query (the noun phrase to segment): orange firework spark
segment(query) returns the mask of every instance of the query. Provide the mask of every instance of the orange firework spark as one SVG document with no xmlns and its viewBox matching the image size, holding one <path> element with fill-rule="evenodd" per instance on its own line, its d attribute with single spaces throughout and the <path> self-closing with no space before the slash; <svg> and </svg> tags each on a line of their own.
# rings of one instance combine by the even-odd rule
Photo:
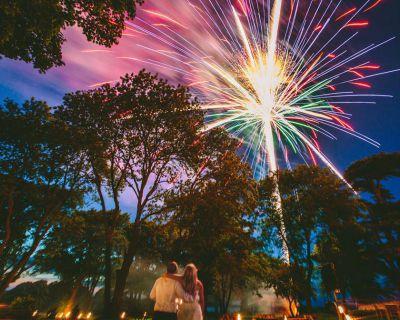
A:
<svg viewBox="0 0 400 320">
<path fill-rule="evenodd" d="M 364 10 L 364 12 L 367 12 L 378 6 L 381 2 L 382 4 L 382 0 L 377 0 L 376 2 L 371 5 L 371 6 Z"/>
<path fill-rule="evenodd" d="M 359 21 L 355 22 L 350 22 L 345 25 L 345 27 L 365 27 L 369 25 L 369 22 L 367 21 Z"/>
<path fill-rule="evenodd" d="M 338 17 L 335 21 L 338 21 L 355 12 L 358 9 L 355 7 L 347 11 Z"/>
<path fill-rule="evenodd" d="M 363 88 L 367 88 L 369 89 L 373 87 L 368 83 L 366 82 L 349 82 L 352 84 L 359 87 Z"/>
</svg>

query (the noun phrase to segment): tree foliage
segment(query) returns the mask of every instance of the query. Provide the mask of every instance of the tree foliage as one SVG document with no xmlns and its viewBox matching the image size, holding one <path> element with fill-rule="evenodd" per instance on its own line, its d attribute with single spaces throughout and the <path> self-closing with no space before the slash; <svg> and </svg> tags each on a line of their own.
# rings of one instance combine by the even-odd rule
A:
<svg viewBox="0 0 400 320">
<path fill-rule="evenodd" d="M 289 286 L 289 288 L 276 288 L 285 294 L 294 294 L 289 298 L 305 303 L 307 309 L 311 309 L 311 301 L 314 296 L 315 290 L 313 283 L 318 275 L 318 269 L 328 265 L 334 265 L 336 273 L 332 275 L 334 280 L 333 288 L 329 283 L 329 278 L 322 276 L 324 286 L 329 293 L 336 288 L 341 289 L 343 293 L 350 292 L 355 296 L 360 295 L 364 289 L 373 286 L 374 279 L 372 271 L 368 269 L 370 265 L 362 243 L 364 236 L 364 230 L 358 223 L 362 215 L 362 205 L 353 192 L 339 179 L 327 169 L 323 169 L 316 167 L 299 166 L 291 171 L 279 171 L 275 177 L 268 178 L 261 183 L 261 192 L 262 196 L 261 211 L 265 213 L 265 236 L 267 241 L 279 246 L 281 242 L 279 231 L 280 221 L 282 216 L 286 229 L 285 240 L 289 249 L 290 261 L 288 272 L 283 274 L 285 281 L 277 282 L 281 285 Z M 274 194 L 274 178 L 278 183 L 282 204 L 281 210 L 275 206 L 277 200 Z M 291 279 L 286 279 L 289 274 Z"/>
<path fill-rule="evenodd" d="M 345 176 L 348 181 L 351 182 L 353 187 L 359 191 L 368 193 L 372 195 L 376 203 L 384 203 L 393 200 L 394 196 L 390 192 L 383 184 L 387 180 L 391 178 L 400 178 L 400 152 L 394 153 L 380 153 L 357 161 L 353 163 L 346 169 Z"/>
<path fill-rule="evenodd" d="M 123 32 L 125 19 L 134 19 L 136 12 L 136 4 L 142 4 L 144 0 L 60 0 L 56 1 L 48 0 L 16 0 L 14 1 L 1 1 L 0 6 L 0 55 L 10 58 L 33 63 L 34 67 L 43 72 L 52 67 L 63 65 L 61 48 L 66 39 L 62 32 L 67 28 L 75 25 L 81 28 L 88 41 L 109 47 L 117 43 Z"/>
<path fill-rule="evenodd" d="M 43 247 L 39 250 L 35 256 L 35 262 L 34 273 L 49 273 L 56 276 L 70 287 L 71 293 L 71 297 L 69 303 L 72 307 L 78 291 L 84 285 L 92 295 L 104 273 L 104 256 L 103 252 L 104 248 L 106 233 L 104 228 L 98 227 L 104 225 L 109 213 L 90 210 L 92 211 L 75 211 L 68 215 L 62 217 L 52 228 L 43 243 Z M 113 256 L 118 259 L 126 243 L 123 232 L 124 227 L 128 224 L 128 216 L 119 214 L 117 223 L 118 229 L 114 230 L 115 234 L 113 238 Z"/>
<path fill-rule="evenodd" d="M 1 240 L 0 251 L 0 296 L 11 282 L 15 281 L 28 266 L 29 259 L 38 247 L 50 229 L 61 215 L 82 202 L 82 196 L 87 188 L 86 179 L 86 160 L 73 133 L 52 115 L 48 106 L 43 102 L 34 100 L 26 101 L 21 107 L 12 101 L 6 100 L 0 109 L 0 195 L 2 211 L 0 229 Z"/>
<path fill-rule="evenodd" d="M 364 218 L 363 223 L 368 233 L 368 245 L 371 252 L 380 253 L 374 255 L 375 259 L 375 264 L 379 266 L 378 272 L 386 278 L 386 287 L 392 290 L 400 290 L 400 254 L 399 250 L 400 246 L 400 200 L 396 198 L 385 184 L 391 181 L 397 185 L 400 177 L 400 152 L 394 153 L 382 153 L 362 159 L 351 164 L 345 173 L 346 177 L 357 190 L 367 195 L 364 201 L 368 210 L 368 215 Z"/>
</svg>

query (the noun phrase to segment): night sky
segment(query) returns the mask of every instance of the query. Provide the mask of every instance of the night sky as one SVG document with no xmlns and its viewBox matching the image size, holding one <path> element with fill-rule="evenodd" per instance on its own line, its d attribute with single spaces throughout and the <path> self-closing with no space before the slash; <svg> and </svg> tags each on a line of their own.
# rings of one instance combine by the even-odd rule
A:
<svg viewBox="0 0 400 320">
<path fill-rule="evenodd" d="M 19 102 L 32 97 L 45 100 L 51 105 L 59 104 L 62 100 L 62 96 L 67 92 L 83 89 L 88 89 L 90 85 L 99 82 L 117 79 L 121 75 L 127 72 L 136 72 L 144 67 L 137 62 L 123 63 L 118 60 L 108 58 L 110 54 L 108 50 L 96 55 L 88 54 L 85 50 L 96 49 L 105 50 L 106 48 L 96 46 L 86 41 L 77 28 L 72 28 L 65 31 L 67 40 L 63 48 L 63 56 L 66 66 L 51 69 L 45 74 L 41 74 L 30 65 L 23 62 L 4 59 L 0 59 L 0 100 L 10 98 Z M 364 105 L 346 106 L 346 111 L 353 114 L 352 124 L 356 130 L 378 141 L 381 145 L 380 149 L 344 134 L 338 134 L 338 140 L 333 142 L 321 141 L 323 148 L 334 164 L 342 171 L 352 162 L 363 157 L 382 151 L 400 151 L 400 72 L 370 80 L 373 85 L 372 92 L 393 95 L 392 99 L 378 99 L 376 105 Z M 371 21 L 368 30 L 361 30 L 361 37 L 353 44 L 356 49 L 360 45 L 384 40 L 394 36 L 398 37 L 386 45 L 378 49 L 367 57 L 371 62 L 379 64 L 386 70 L 400 68 L 400 0 L 384 0 L 378 9 L 369 12 L 366 18 Z M 128 37 L 123 37 L 118 45 L 109 50 L 116 52 L 122 50 L 132 52 L 137 49 L 133 40 Z M 139 9 L 137 16 L 141 16 L 141 10 L 151 6 L 154 0 L 147 0 L 145 6 Z M 358 4 L 364 1 L 352 1 Z"/>
</svg>

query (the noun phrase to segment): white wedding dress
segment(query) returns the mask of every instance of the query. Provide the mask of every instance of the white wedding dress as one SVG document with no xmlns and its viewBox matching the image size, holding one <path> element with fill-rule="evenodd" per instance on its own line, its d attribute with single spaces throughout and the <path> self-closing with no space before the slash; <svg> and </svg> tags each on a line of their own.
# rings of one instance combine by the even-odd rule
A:
<svg viewBox="0 0 400 320">
<path fill-rule="evenodd" d="M 202 320 L 203 318 L 201 306 L 199 302 L 200 301 L 199 292 L 197 289 L 196 292 L 195 296 L 193 296 L 185 292 L 183 302 L 179 307 L 177 315 L 178 319 L 179 320 Z"/>
</svg>

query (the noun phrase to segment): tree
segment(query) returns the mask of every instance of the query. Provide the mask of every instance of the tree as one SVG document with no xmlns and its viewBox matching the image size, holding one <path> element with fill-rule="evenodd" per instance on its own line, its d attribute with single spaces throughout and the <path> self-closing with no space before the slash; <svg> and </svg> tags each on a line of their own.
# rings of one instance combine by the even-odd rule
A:
<svg viewBox="0 0 400 320">
<path fill-rule="evenodd" d="M 128 163 L 121 164 L 120 151 L 124 146 L 124 128 L 123 124 L 124 120 L 120 115 L 120 110 L 114 106 L 117 92 L 113 86 L 105 85 L 96 89 L 66 94 L 63 100 L 63 105 L 58 108 L 55 114 L 66 123 L 71 130 L 79 133 L 81 137 L 80 142 L 83 150 L 87 157 L 89 166 L 87 174 L 95 192 L 103 213 L 108 213 L 108 218 L 103 222 L 106 235 L 104 249 L 105 264 L 104 273 L 104 303 L 103 307 L 105 317 L 109 317 L 111 298 L 112 261 L 111 257 L 112 251 L 112 245 L 117 218 L 120 213 L 120 193 L 126 188 L 126 178 L 128 167 Z M 112 199 L 113 209 L 106 210 L 106 202 L 107 194 Z"/>
<path fill-rule="evenodd" d="M 337 270 L 343 280 L 341 289 L 345 290 L 356 287 L 351 285 L 350 279 L 356 275 L 360 256 L 359 243 L 361 236 L 357 222 L 360 217 L 360 204 L 352 191 L 339 179 L 327 169 L 323 169 L 316 167 L 299 166 L 291 171 L 279 171 L 276 175 L 282 201 L 282 214 L 287 233 L 286 239 L 291 259 L 288 274 L 292 275 L 291 279 L 287 284 L 292 288 L 277 291 L 295 294 L 291 297 L 286 297 L 292 300 L 305 301 L 309 312 L 311 308 L 311 300 L 314 294 L 313 281 L 316 270 L 315 266 L 316 254 L 320 254 L 320 264 L 339 263 L 347 265 Z M 261 182 L 261 205 L 260 210 L 265 213 L 265 239 L 275 245 L 279 245 L 280 212 L 276 209 L 274 191 L 274 177 L 270 177 Z M 315 250 L 322 248 L 322 244 L 330 242 L 329 250 L 337 250 L 346 262 L 326 256 L 322 260 L 322 253 Z"/>
<path fill-rule="evenodd" d="M 112 302 L 114 314 L 117 315 L 121 305 L 125 286 L 130 267 L 137 251 L 142 223 L 158 213 L 162 205 L 163 197 L 170 187 L 178 184 L 185 176 L 184 172 L 187 164 L 194 161 L 201 145 L 198 132 L 203 122 L 203 115 L 196 100 L 192 98 L 187 89 L 179 86 L 175 87 L 142 70 L 138 75 L 126 75 L 114 88 L 116 93 L 112 103 L 114 109 L 118 110 L 123 134 L 121 141 L 122 145 L 115 150 L 115 155 L 119 165 L 127 168 L 126 177 L 126 183 L 132 194 L 131 202 L 135 205 L 135 211 L 132 215 L 133 219 L 128 231 L 128 244 L 121 267 L 117 274 Z"/>
<path fill-rule="evenodd" d="M 399 220 L 400 212 L 400 203 L 385 185 L 386 181 L 391 179 L 400 177 L 400 152 L 393 153 L 381 153 L 355 162 L 349 166 L 345 173 L 345 177 L 351 182 L 355 189 L 368 195 L 364 201 L 368 210 L 368 214 L 364 221 L 368 234 L 367 238 L 370 249 L 381 268 L 380 272 L 387 277 L 387 287 L 391 290 L 400 290 L 400 224 Z"/>
<path fill-rule="evenodd" d="M 136 11 L 136 4 L 142 4 L 144 0 L 103 0 L 99 1 L 89 0 L 60 0 L 56 1 L 48 0 L 17 0 L 13 1 L 1 1 L 0 6 L 0 55 L 13 59 L 22 60 L 26 62 L 33 62 L 34 67 L 43 72 L 54 66 L 63 66 L 61 48 L 65 40 L 62 32 L 65 28 L 76 25 L 81 28 L 87 39 L 95 43 L 109 47 L 117 43 L 123 32 L 125 19 L 134 19 Z"/>
<path fill-rule="evenodd" d="M 199 133 L 203 120 L 203 113 L 199 108 L 197 101 L 191 97 L 186 88 L 174 87 L 143 70 L 137 75 L 126 75 L 113 87 L 106 85 L 94 90 L 69 94 L 64 97 L 64 104 L 56 111 L 56 116 L 66 122 L 72 131 L 77 132 L 82 136 L 81 143 L 89 162 L 89 170 L 88 175 L 97 192 L 103 211 L 105 210 L 104 193 L 105 189 L 114 201 L 114 209 L 109 212 L 119 213 L 119 194 L 126 189 L 130 189 L 133 194 L 132 202 L 136 208 L 132 215 L 134 220 L 127 229 L 129 243 L 121 268 L 117 273 L 116 282 L 112 304 L 116 315 L 121 305 L 125 284 L 129 268 L 137 252 L 143 223 L 163 210 L 163 197 L 168 189 L 177 185 L 194 171 L 188 172 L 190 165 L 200 164 L 207 155 L 206 140 Z M 112 213 L 108 225 L 108 239 L 111 239 L 114 226 Z M 105 305 L 106 307 L 111 286 L 107 283 L 105 289 Z M 110 272 L 106 272 L 106 280 L 111 279 Z M 110 264 L 106 260 L 106 266 Z"/>
<path fill-rule="evenodd" d="M 350 190 L 347 187 L 342 193 L 338 193 L 332 197 L 332 203 L 324 208 L 323 214 L 319 226 L 319 232 L 314 254 L 315 261 L 319 263 L 321 274 L 323 289 L 332 296 L 333 289 L 340 289 L 344 299 L 348 292 L 352 297 L 361 299 L 368 298 L 373 298 L 377 296 L 379 292 L 379 287 L 376 278 L 376 274 L 377 270 L 374 255 L 369 249 L 368 244 L 368 231 L 362 223 L 361 223 L 365 216 L 365 207 L 360 199 Z"/>
<path fill-rule="evenodd" d="M 29 260 L 58 218 L 83 201 L 82 197 L 87 188 L 85 173 L 86 169 L 86 159 L 82 154 L 76 137 L 63 124 L 53 117 L 46 103 L 32 99 L 20 106 L 7 99 L 0 108 L 0 192 L 2 219 L 0 226 L 0 233 L 2 240 L 0 248 L 0 297 L 9 284 L 17 279 L 29 266 Z"/>
<path fill-rule="evenodd" d="M 103 225 L 108 216 L 107 212 L 92 211 L 82 211 L 72 212 L 70 215 L 62 217 L 52 229 L 46 238 L 43 242 L 42 247 L 35 256 L 35 262 L 34 273 L 50 273 L 55 275 L 68 285 L 71 289 L 71 294 L 68 302 L 67 309 L 71 309 L 75 303 L 77 293 L 82 286 L 86 287 L 89 293 L 93 294 L 94 291 L 104 273 L 104 258 L 103 251 L 106 233 L 99 225 Z M 122 251 L 126 242 L 122 231 L 129 221 L 127 215 L 118 215 L 118 224 L 119 228 L 115 231 L 115 235 L 112 243 L 114 251 L 118 252 Z"/>
<path fill-rule="evenodd" d="M 345 174 L 345 178 L 350 182 L 356 190 L 369 193 L 373 196 L 376 203 L 381 204 L 388 202 L 394 198 L 388 189 L 384 187 L 383 182 L 391 178 L 400 178 L 400 152 L 395 153 L 382 153 L 356 161 L 347 168 Z"/>
<path fill-rule="evenodd" d="M 303 268 L 297 264 L 289 264 L 285 263 L 279 259 L 270 257 L 267 270 L 266 271 L 266 281 L 267 285 L 273 288 L 275 295 L 287 299 L 291 316 L 295 317 L 297 314 L 297 302 L 301 300 L 304 296 L 302 292 L 306 286 L 303 281 L 306 279 Z"/>
<path fill-rule="evenodd" d="M 205 286 L 206 294 L 214 296 L 218 302 L 219 313 L 223 314 L 227 312 L 233 293 L 245 288 L 256 289 L 253 285 L 255 279 L 259 280 L 265 268 L 266 257 L 262 252 L 260 244 L 254 237 L 254 210 L 257 204 L 257 185 L 248 166 L 242 162 L 235 153 L 235 144 L 228 141 L 225 147 L 221 148 L 222 153 L 217 153 L 201 166 L 201 172 L 168 197 L 167 206 L 171 208 L 166 226 L 167 242 L 159 245 L 163 247 L 165 259 L 176 259 L 182 263 L 188 263 L 194 261 L 199 268 L 201 278 Z"/>
</svg>

